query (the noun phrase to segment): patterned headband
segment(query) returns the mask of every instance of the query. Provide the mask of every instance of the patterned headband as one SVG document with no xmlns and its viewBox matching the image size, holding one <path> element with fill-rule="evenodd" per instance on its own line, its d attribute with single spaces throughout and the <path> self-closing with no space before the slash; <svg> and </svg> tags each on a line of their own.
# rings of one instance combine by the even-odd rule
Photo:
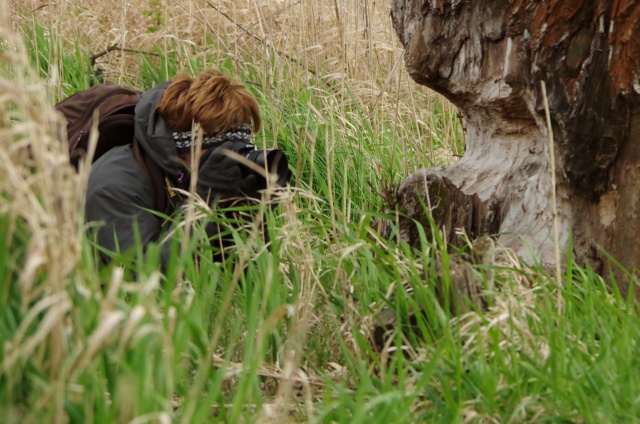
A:
<svg viewBox="0 0 640 424">
<path fill-rule="evenodd" d="M 244 124 L 239 127 L 232 129 L 225 133 L 214 136 L 205 136 L 200 140 L 195 138 L 191 130 L 182 132 L 173 132 L 173 136 L 178 152 L 182 153 L 190 151 L 193 141 L 200 141 L 203 150 L 204 149 L 215 147 L 228 141 L 240 141 L 250 143 L 251 137 L 251 124 Z"/>
</svg>

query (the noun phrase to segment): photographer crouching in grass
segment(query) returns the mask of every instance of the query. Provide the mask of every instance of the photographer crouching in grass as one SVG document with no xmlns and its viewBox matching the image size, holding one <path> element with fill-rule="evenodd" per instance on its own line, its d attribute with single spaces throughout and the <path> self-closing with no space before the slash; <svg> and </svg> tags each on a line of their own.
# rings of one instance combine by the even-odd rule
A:
<svg viewBox="0 0 640 424">
<path fill-rule="evenodd" d="M 109 264 L 115 252 L 128 253 L 139 241 L 145 250 L 151 242 L 161 242 L 160 267 L 165 271 L 172 254 L 178 254 L 176 248 L 163 238 L 172 227 L 184 220 L 184 206 L 187 201 L 193 171 L 198 170 L 195 191 L 214 210 L 242 204 L 252 204 L 260 201 L 262 190 L 267 188 L 264 170 L 277 173 L 277 186 L 285 187 L 292 176 L 285 157 L 280 150 L 256 150 L 250 136 L 260 128 L 261 122 L 258 103 L 245 86 L 223 75 L 218 70 L 207 70 L 195 78 L 183 74 L 144 93 L 135 108 L 135 138 L 132 143 L 112 148 L 92 164 L 88 184 L 86 203 L 86 219 L 100 224 L 96 235 L 102 261 Z M 212 221 L 206 225 L 205 230 L 210 243 L 214 261 L 222 261 L 231 242 L 224 234 L 219 223 Z M 270 169 L 266 169 L 266 160 Z"/>
</svg>

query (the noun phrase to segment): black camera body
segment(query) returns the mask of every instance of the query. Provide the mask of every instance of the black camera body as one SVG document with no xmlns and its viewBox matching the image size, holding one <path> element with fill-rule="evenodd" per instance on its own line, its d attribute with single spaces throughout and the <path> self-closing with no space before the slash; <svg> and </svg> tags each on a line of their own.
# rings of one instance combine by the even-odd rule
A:
<svg viewBox="0 0 640 424">
<path fill-rule="evenodd" d="M 276 184 L 282 187 L 287 185 L 293 173 L 290 171 L 288 161 L 283 151 L 276 149 L 256 149 L 255 145 L 251 143 L 238 143 L 237 150 L 235 145 L 233 150 L 258 166 L 262 169 L 266 170 L 270 173 L 277 175 Z M 245 175 L 253 174 L 264 179 L 264 175 L 247 166 L 240 165 Z"/>
</svg>

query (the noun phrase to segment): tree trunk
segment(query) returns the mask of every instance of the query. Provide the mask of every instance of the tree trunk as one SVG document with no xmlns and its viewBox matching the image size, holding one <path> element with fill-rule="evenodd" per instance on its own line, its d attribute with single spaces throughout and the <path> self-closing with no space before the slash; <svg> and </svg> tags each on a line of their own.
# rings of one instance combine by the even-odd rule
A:
<svg viewBox="0 0 640 424">
<path fill-rule="evenodd" d="M 423 206 L 430 208 L 435 222 L 448 234 L 449 241 L 456 245 L 455 227 L 463 227 L 472 239 L 486 233 L 499 234 L 498 240 L 528 261 L 538 260 L 548 267 L 555 263 L 552 168 L 541 81 L 545 83 L 554 142 L 557 218 L 561 255 L 570 253 L 578 260 L 606 273 L 609 268 L 605 250 L 631 271 L 640 264 L 640 60 L 640 3 L 636 0 L 427 0 L 393 0 L 391 16 L 397 33 L 406 50 L 405 62 L 412 79 L 446 96 L 459 110 L 466 126 L 466 150 L 462 159 L 454 165 L 417 171 L 397 187 L 397 199 L 407 215 L 428 226 Z M 401 223 L 401 235 L 410 242 L 418 242 L 418 231 L 408 218 Z"/>
</svg>

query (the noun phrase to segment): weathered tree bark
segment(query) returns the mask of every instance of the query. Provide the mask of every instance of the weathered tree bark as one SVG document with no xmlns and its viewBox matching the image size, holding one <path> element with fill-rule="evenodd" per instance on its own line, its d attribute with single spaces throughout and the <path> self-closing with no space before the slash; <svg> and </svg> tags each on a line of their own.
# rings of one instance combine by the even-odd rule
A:
<svg viewBox="0 0 640 424">
<path fill-rule="evenodd" d="M 633 0 L 393 0 L 391 16 L 398 35 L 406 50 L 405 62 L 412 79 L 446 96 L 459 109 L 466 126 L 466 150 L 462 159 L 454 165 L 418 171 L 397 186 L 396 197 L 408 215 L 427 225 L 423 204 L 428 203 L 437 224 L 448 232 L 450 241 L 455 244 L 454 227 L 463 227 L 472 238 L 487 233 L 500 234 L 499 241 L 531 262 L 535 257 L 548 266 L 555 264 L 553 221 L 552 172 L 541 82 L 545 82 L 555 144 L 556 183 L 560 249 L 564 255 L 572 239 L 574 257 L 604 273 L 609 268 L 601 247 L 631 270 L 640 265 L 640 2 Z M 402 222 L 402 237 L 417 243 L 418 234 L 410 219 Z"/>
</svg>

